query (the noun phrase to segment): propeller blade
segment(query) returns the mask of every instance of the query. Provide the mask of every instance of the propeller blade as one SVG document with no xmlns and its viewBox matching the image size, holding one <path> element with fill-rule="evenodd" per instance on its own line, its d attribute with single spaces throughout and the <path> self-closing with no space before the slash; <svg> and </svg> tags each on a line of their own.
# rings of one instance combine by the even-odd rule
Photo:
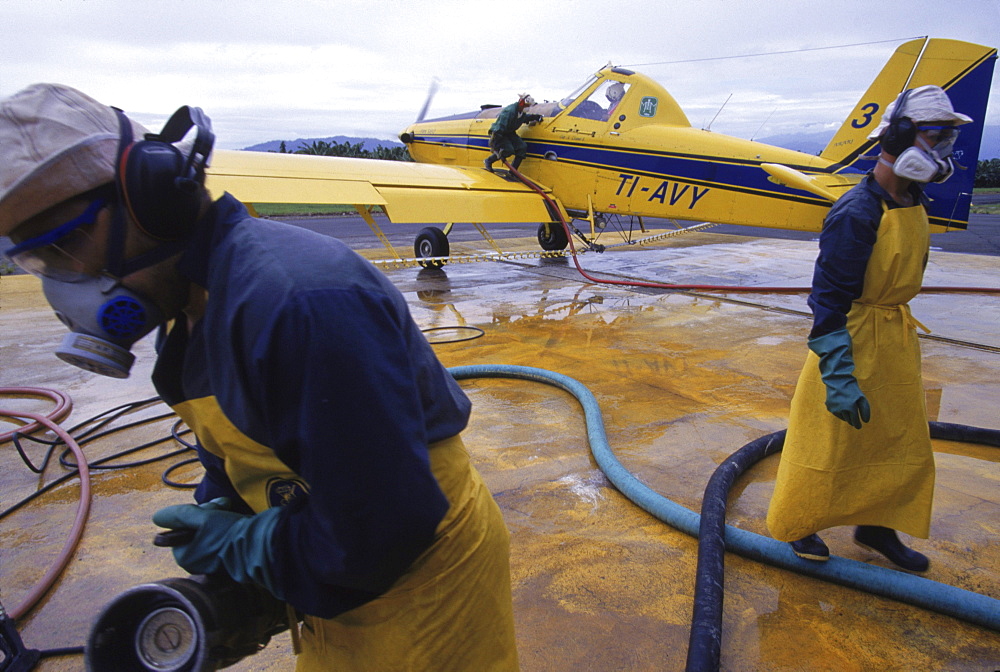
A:
<svg viewBox="0 0 1000 672">
<path fill-rule="evenodd" d="M 418 122 L 422 122 L 428 110 L 434 96 L 439 86 L 440 79 L 434 77 L 431 82 L 427 97 L 420 111 L 416 120 Z"/>
</svg>

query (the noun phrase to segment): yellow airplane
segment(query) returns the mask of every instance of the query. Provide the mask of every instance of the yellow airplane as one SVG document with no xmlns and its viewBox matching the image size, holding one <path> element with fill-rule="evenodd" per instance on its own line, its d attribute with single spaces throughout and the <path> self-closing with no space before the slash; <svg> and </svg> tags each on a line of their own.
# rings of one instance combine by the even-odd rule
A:
<svg viewBox="0 0 1000 672">
<path fill-rule="evenodd" d="M 879 147 L 866 137 L 879 121 L 886 106 L 904 89 L 932 83 L 946 88 L 955 108 L 976 120 L 963 126 L 955 146 L 956 173 L 947 182 L 928 186 L 932 232 L 966 228 L 996 49 L 954 40 L 922 38 L 905 43 L 897 49 L 825 149 L 816 156 L 694 128 L 672 96 L 651 78 L 624 68 L 605 66 L 566 99 L 533 105 L 527 112 L 543 116 L 541 122 L 521 129 L 529 154 L 519 171 L 542 189 L 547 199 L 501 170 L 496 175 L 482 168 L 488 149 L 488 130 L 500 108 L 487 105 L 473 112 L 417 122 L 400 134 L 416 163 L 268 153 L 216 151 L 209 173 L 209 189 L 228 191 L 245 203 L 309 203 L 354 205 L 394 256 L 399 258 L 370 215 L 379 206 L 393 223 L 444 224 L 421 230 L 413 250 L 418 258 L 449 256 L 448 234 L 455 223 L 475 223 L 490 241 L 483 224 L 516 222 L 539 223 L 538 240 L 544 250 L 561 250 L 568 244 L 566 229 L 553 223 L 577 219 L 589 222 L 591 242 L 608 214 L 649 217 L 812 231 L 819 231 L 828 206 L 874 166 Z"/>
</svg>

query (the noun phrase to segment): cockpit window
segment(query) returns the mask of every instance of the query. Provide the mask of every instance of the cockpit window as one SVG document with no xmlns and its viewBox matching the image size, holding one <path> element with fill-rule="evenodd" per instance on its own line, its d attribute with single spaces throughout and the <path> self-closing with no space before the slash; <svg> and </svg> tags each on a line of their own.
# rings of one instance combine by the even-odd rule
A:
<svg viewBox="0 0 1000 672">
<path fill-rule="evenodd" d="M 566 97 L 559 102 L 564 109 L 568 107 L 587 89 L 597 80 L 596 76 L 592 76 L 592 77 Z"/>
<path fill-rule="evenodd" d="M 608 121 L 614 113 L 627 92 L 629 84 L 610 80 L 604 80 L 587 99 L 582 101 L 570 112 L 570 116 L 601 121 Z"/>
<path fill-rule="evenodd" d="M 529 114 L 538 114 L 544 117 L 553 117 L 560 113 L 564 108 L 558 101 L 546 101 L 541 103 L 536 103 L 536 105 L 526 108 L 525 112 Z"/>
<path fill-rule="evenodd" d="M 537 114 L 543 117 L 553 117 L 560 113 L 564 108 L 559 101 L 544 101 L 524 109 L 524 113 L 529 114 Z M 456 115 L 453 119 L 463 118 L 494 119 L 498 116 L 502 108 L 500 105 L 492 105 L 488 106 L 484 105 L 481 110 L 467 115 Z"/>
</svg>

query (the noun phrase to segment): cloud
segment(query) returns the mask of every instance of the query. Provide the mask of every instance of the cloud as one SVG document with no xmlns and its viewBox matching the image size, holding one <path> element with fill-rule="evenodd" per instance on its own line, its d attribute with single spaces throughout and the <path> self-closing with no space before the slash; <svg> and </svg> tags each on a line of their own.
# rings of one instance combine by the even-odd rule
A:
<svg viewBox="0 0 1000 672">
<path fill-rule="evenodd" d="M 707 123 L 733 94 L 711 128 L 747 138 L 765 123 L 774 133 L 788 126 L 840 123 L 895 47 L 904 38 L 929 34 L 992 45 L 1000 34 L 1000 18 L 995 0 L 957 0 L 948 10 L 895 0 L 872 4 L 861 0 L 742 2 L 735 0 L 686 0 L 616 4 L 591 0 L 510 0 L 500 3 L 477 0 L 398 0 L 376 3 L 365 0 L 170 0 L 3 0 L 0 11 L 6 38 L 0 44 L 0 95 L 8 95 L 34 81 L 57 81 L 72 85 L 149 123 L 185 103 L 202 107 L 215 121 L 221 147 L 231 148 L 282 137 L 291 132 L 314 138 L 339 134 L 391 138 L 416 117 L 433 76 L 442 80 L 430 114 L 441 115 L 474 109 L 484 103 L 505 103 L 524 90 L 543 100 L 563 97 L 606 62 L 635 65 L 665 85 L 696 126 Z M 1000 105 L 993 104 L 989 117 L 1000 119 Z M 859 46 L 822 50 L 818 47 L 850 44 Z"/>
</svg>

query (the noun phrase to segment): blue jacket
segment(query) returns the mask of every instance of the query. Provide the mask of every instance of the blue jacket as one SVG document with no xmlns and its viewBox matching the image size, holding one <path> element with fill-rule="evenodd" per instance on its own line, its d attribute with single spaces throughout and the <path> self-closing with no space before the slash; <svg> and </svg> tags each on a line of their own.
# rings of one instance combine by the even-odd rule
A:
<svg viewBox="0 0 1000 672">
<path fill-rule="evenodd" d="M 459 434 L 466 425 L 472 406 L 413 321 L 403 296 L 378 270 L 339 241 L 296 227 L 250 217 L 244 207 L 228 193 L 214 203 L 179 262 L 179 271 L 209 292 L 206 312 L 189 333 L 180 319 L 163 344 L 152 378 L 161 396 L 183 416 L 208 428 L 199 438 L 206 475 L 195 494 L 199 502 L 223 495 L 235 497 L 245 511 L 249 493 L 267 498 L 263 506 L 285 505 L 275 531 L 271 574 L 280 592 L 294 607 L 315 616 L 331 617 L 365 603 L 385 591 L 433 541 L 436 528 L 449 506 L 429 468 L 428 444 Z M 234 463 L 287 466 L 280 478 L 233 476 Z"/>
</svg>

